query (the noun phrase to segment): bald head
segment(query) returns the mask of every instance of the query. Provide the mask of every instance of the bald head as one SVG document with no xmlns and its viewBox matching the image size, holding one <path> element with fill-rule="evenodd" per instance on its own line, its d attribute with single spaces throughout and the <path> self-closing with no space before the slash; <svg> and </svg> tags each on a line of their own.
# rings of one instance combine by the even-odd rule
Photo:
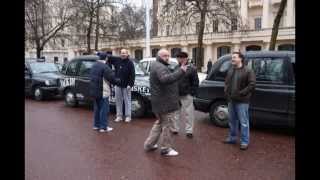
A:
<svg viewBox="0 0 320 180">
<path fill-rule="evenodd" d="M 169 60 L 170 55 L 168 50 L 164 49 L 160 49 L 158 52 L 158 56 L 163 60 L 166 62 L 170 61 Z"/>
<path fill-rule="evenodd" d="M 123 59 L 127 59 L 129 55 L 128 52 L 129 51 L 125 49 L 121 49 L 120 53 L 120 57 Z"/>
</svg>

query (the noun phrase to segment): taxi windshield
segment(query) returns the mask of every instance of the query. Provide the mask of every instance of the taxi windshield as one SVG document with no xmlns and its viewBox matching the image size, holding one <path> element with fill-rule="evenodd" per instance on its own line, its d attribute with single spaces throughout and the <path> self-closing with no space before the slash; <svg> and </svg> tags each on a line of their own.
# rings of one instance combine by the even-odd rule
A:
<svg viewBox="0 0 320 180">
<path fill-rule="evenodd" d="M 146 74 L 145 69 L 141 67 L 142 66 L 138 63 L 134 63 L 135 70 L 135 74 L 138 75 L 142 75 L 142 76 Z"/>
<path fill-rule="evenodd" d="M 44 73 L 57 72 L 59 71 L 57 67 L 54 63 L 38 62 L 33 62 L 35 63 L 30 63 L 30 68 L 31 66 L 32 73 Z"/>
</svg>

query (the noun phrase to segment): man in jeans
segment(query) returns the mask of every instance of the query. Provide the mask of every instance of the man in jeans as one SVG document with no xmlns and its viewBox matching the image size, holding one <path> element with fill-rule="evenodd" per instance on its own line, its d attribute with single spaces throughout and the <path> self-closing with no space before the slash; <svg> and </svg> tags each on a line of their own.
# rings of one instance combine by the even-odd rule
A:
<svg viewBox="0 0 320 180">
<path fill-rule="evenodd" d="M 129 58 L 128 52 L 125 48 L 120 51 L 120 57 L 110 56 L 108 58 L 108 63 L 114 66 L 115 68 L 115 73 L 117 78 L 120 78 L 122 84 L 115 86 L 116 113 L 117 118 L 116 116 L 115 122 L 119 122 L 123 120 L 122 118 L 123 114 L 123 103 L 124 101 L 125 109 L 125 122 L 130 122 L 131 120 L 131 88 L 133 87 L 135 79 L 135 70 L 133 62 Z"/>
<path fill-rule="evenodd" d="M 239 127 L 239 121 L 240 123 L 241 136 L 240 139 L 240 149 L 245 151 L 248 147 L 249 143 L 249 113 L 248 111 L 250 98 L 255 87 L 255 83 L 256 79 L 255 74 L 252 70 L 245 66 L 244 60 L 244 56 L 239 52 L 233 52 L 231 61 L 232 67 L 228 70 L 227 75 L 225 81 L 225 94 L 229 102 L 228 104 L 229 118 L 229 128 L 230 126 L 229 134 L 227 138 L 223 143 L 230 144 L 235 144 L 237 140 L 237 134 Z"/>
<path fill-rule="evenodd" d="M 197 87 L 198 88 L 199 84 L 199 80 L 196 68 L 191 64 L 188 63 L 188 54 L 185 52 L 180 52 L 177 56 L 178 61 L 180 67 L 183 63 L 187 65 L 187 70 L 184 76 L 180 79 L 178 83 L 179 91 L 179 97 L 181 105 L 180 111 L 177 114 L 177 118 L 174 119 L 172 130 L 173 134 L 178 134 L 179 128 L 179 122 L 180 120 L 185 123 L 185 128 L 186 134 L 188 138 L 192 138 L 193 136 L 194 113 L 193 96 L 196 92 Z"/>
<path fill-rule="evenodd" d="M 106 65 L 104 60 L 106 56 L 101 56 L 99 58 L 103 60 L 98 60 L 92 67 L 90 71 L 90 80 L 89 89 L 90 97 L 92 97 L 94 101 L 94 122 L 93 129 L 95 130 L 99 130 L 99 132 L 108 132 L 112 130 L 114 128 L 109 127 L 108 124 L 109 102 L 109 98 L 111 90 L 110 87 L 110 83 L 115 84 L 120 84 L 120 79 L 116 79 L 114 74 L 110 68 Z"/>
<path fill-rule="evenodd" d="M 160 135 L 162 140 L 161 147 L 161 155 L 166 156 L 175 156 L 179 153 L 172 148 L 172 139 L 170 129 L 172 126 L 172 122 L 175 117 L 176 112 L 179 108 L 178 80 L 183 77 L 185 73 L 187 68 L 185 64 L 182 64 L 180 68 L 177 69 L 173 72 L 170 71 L 169 66 L 169 52 L 164 49 L 160 49 L 156 61 L 152 62 L 150 70 L 150 80 L 151 100 L 152 110 L 156 116 L 157 120 L 154 124 L 144 144 L 144 149 L 147 151 L 151 151 L 157 149 L 158 145 L 157 145 Z"/>
</svg>

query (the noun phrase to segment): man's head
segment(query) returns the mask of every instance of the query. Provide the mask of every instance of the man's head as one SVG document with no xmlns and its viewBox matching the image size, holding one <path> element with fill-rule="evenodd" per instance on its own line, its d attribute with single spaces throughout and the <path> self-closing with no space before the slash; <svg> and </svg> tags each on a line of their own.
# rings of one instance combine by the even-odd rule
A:
<svg viewBox="0 0 320 180">
<path fill-rule="evenodd" d="M 181 52 L 177 54 L 177 58 L 180 65 L 183 64 L 187 64 L 188 60 L 188 54 L 185 52 Z"/>
<path fill-rule="evenodd" d="M 232 56 L 231 64 L 237 67 L 241 67 L 244 63 L 244 55 L 240 52 L 234 52 L 233 51 Z"/>
<path fill-rule="evenodd" d="M 168 63 L 169 61 L 169 59 L 170 55 L 168 50 L 164 49 L 160 49 L 158 52 L 158 56 L 164 61 Z"/>
<path fill-rule="evenodd" d="M 129 55 L 128 52 L 129 51 L 125 49 L 121 49 L 120 54 L 121 59 L 127 59 Z"/>
</svg>

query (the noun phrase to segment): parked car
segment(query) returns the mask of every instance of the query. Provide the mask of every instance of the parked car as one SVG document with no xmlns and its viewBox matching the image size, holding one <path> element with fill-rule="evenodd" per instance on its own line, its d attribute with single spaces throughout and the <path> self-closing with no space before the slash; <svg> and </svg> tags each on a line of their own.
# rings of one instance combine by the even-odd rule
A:
<svg viewBox="0 0 320 180">
<path fill-rule="evenodd" d="M 141 60 L 140 61 L 139 63 L 142 68 L 146 70 L 145 71 L 149 74 L 150 74 L 150 66 L 151 62 L 156 60 L 156 58 L 154 57 L 150 58 L 145 58 Z M 176 58 L 170 58 L 169 61 L 169 68 L 174 69 L 178 64 L 178 62 Z M 199 83 L 203 81 L 206 77 L 207 75 L 206 73 L 198 72 Z"/>
<path fill-rule="evenodd" d="M 249 111 L 250 115 L 250 123 L 253 124 L 295 127 L 295 52 L 289 51 L 256 51 L 244 53 L 247 66 L 253 69 L 256 75 L 256 88 L 251 98 Z M 209 112 L 210 119 L 215 125 L 223 127 L 228 127 L 228 116 L 227 101 L 224 94 L 224 82 L 227 71 L 231 66 L 231 54 L 222 57 L 214 64 L 211 71 L 205 80 L 201 82 L 194 99 L 195 109 L 204 112 Z"/>
<path fill-rule="evenodd" d="M 59 80 L 62 76 L 59 72 L 59 71 L 55 64 L 46 62 L 45 61 L 44 59 L 34 59 L 29 58 L 28 60 L 26 57 L 25 62 L 25 91 L 26 95 L 30 95 L 36 100 L 42 100 L 48 97 L 52 97 L 55 96 L 59 94 L 58 89 L 60 87 Z"/>
<path fill-rule="evenodd" d="M 60 94 L 64 96 L 66 106 L 76 107 L 80 102 L 85 103 L 92 103 L 92 101 L 89 97 L 89 88 L 90 78 L 89 76 L 92 65 L 100 58 L 94 55 L 87 55 L 85 56 L 80 56 L 73 59 L 64 65 L 61 72 L 64 76 L 61 80 Z M 132 117 L 140 117 L 144 115 L 147 111 L 151 109 L 150 100 L 149 78 L 144 70 L 140 68 L 138 64 L 134 62 L 136 76 L 135 80 L 135 84 L 132 88 Z M 115 107 L 115 93 L 113 85 L 110 98 L 109 96 L 110 105 Z"/>
</svg>

